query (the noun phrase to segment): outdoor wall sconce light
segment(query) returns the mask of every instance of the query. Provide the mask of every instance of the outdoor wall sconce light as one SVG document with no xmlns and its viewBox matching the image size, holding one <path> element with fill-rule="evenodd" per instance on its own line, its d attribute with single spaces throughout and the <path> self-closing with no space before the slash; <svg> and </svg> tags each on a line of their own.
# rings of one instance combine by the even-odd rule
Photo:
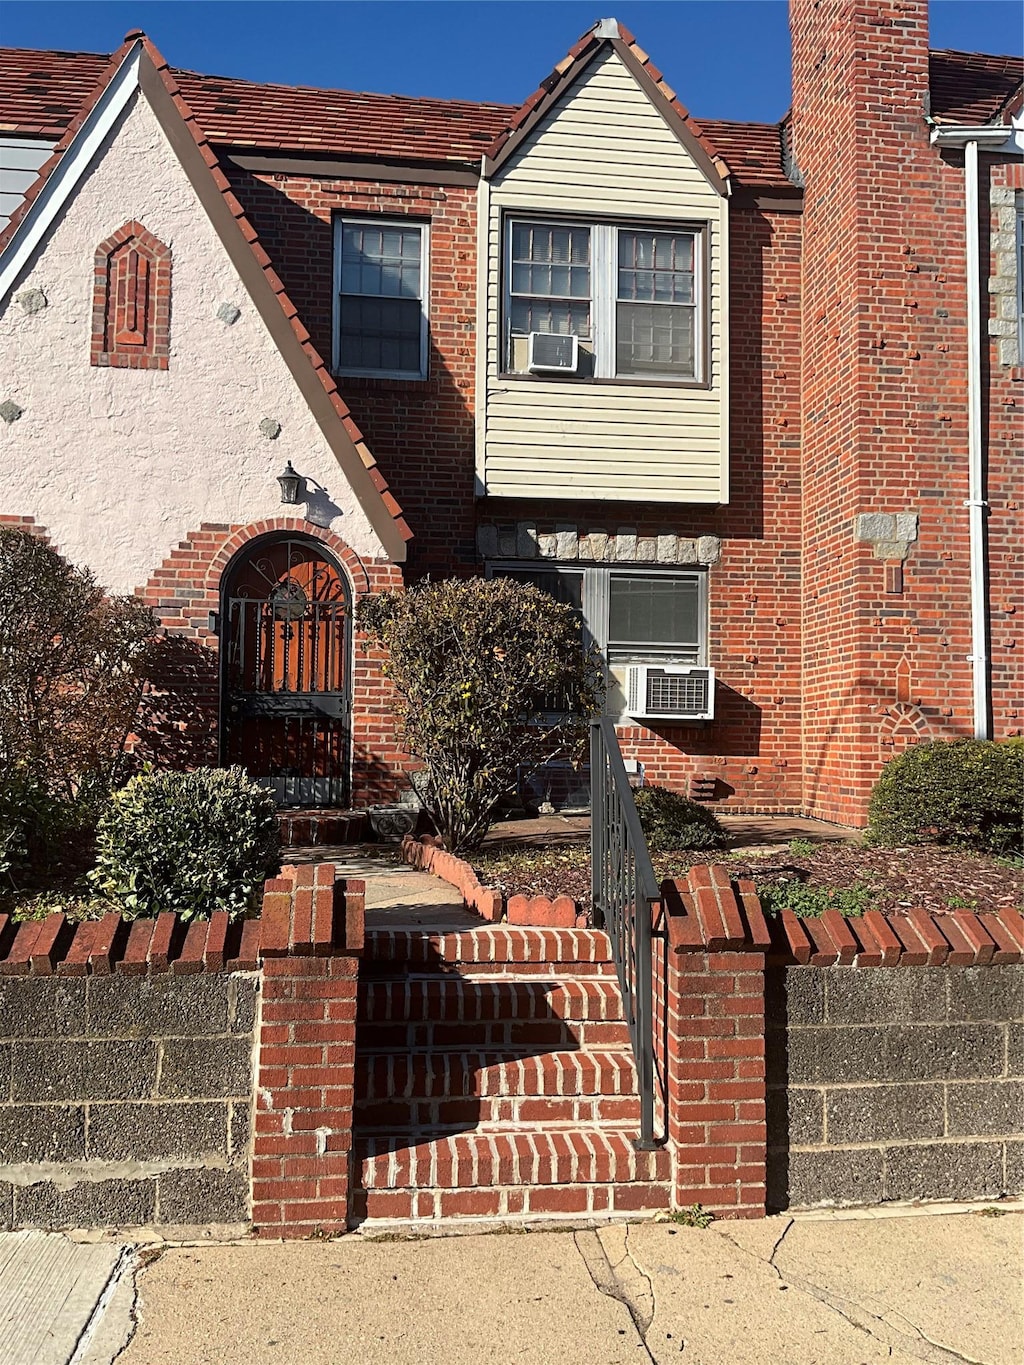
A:
<svg viewBox="0 0 1024 1365">
<path fill-rule="evenodd" d="M 299 492 L 302 478 L 294 469 L 289 459 L 283 472 L 277 479 L 281 489 L 281 504 L 295 505 L 299 500 Z"/>
</svg>

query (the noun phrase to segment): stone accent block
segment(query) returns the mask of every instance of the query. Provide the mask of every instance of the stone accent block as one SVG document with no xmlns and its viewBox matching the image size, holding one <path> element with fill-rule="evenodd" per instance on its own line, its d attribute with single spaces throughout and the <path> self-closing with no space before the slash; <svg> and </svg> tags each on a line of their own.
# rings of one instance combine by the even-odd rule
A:
<svg viewBox="0 0 1024 1365">
<path fill-rule="evenodd" d="M 206 1039 L 173 1039 L 164 1041 L 161 1046 L 162 1056 L 159 1085 L 159 1096 L 198 1099 L 240 1096 L 250 1093 L 252 1085 L 252 1046 L 248 1037 Z"/>
<path fill-rule="evenodd" d="M 952 1020 L 969 1020 L 1014 1021 L 1024 1019 L 1024 967 L 1018 964 L 979 967 L 969 967 L 946 973 L 948 984 L 948 1017 Z"/>
<path fill-rule="evenodd" d="M 79 978 L 48 978 L 6 977 L 0 979 L 0 1038 L 36 1038 L 77 1036 L 85 1032 L 83 1025 L 86 1011 L 86 980 Z"/>
<path fill-rule="evenodd" d="M 721 558 L 721 539 L 716 536 L 700 536 L 696 543 L 697 562 L 707 565 L 714 565 L 719 563 Z"/>
<path fill-rule="evenodd" d="M 101 1037 L 152 1037 L 204 1035 L 228 1032 L 229 977 L 219 975 L 161 975 L 147 977 L 91 977 L 88 981 L 88 1033 Z"/>
<path fill-rule="evenodd" d="M 897 538 L 895 514 L 867 513 L 857 515 L 855 522 L 855 535 L 857 539 L 866 541 L 885 540 L 893 540 Z"/>
<path fill-rule="evenodd" d="M 829 1144 L 870 1143 L 898 1139 L 943 1137 L 944 1131 L 944 1095 L 942 1085 L 885 1085 L 826 1091 L 826 1121 Z"/>
<path fill-rule="evenodd" d="M 214 1153 L 227 1155 L 227 1104 L 178 1102 L 145 1104 L 97 1105 L 91 1108 L 87 1150 L 89 1157 L 105 1160 L 155 1160 L 165 1158 L 196 1158 Z"/>
<path fill-rule="evenodd" d="M 997 1197 L 1003 1192 L 1003 1151 L 1000 1142 L 970 1144 L 956 1143 L 907 1146 L 887 1149 L 885 1198 L 895 1200 L 922 1198 L 955 1200 L 964 1198 L 966 1191 L 974 1198 Z"/>
<path fill-rule="evenodd" d="M 1024 1081 L 1005 1081 L 967 1083 L 947 1086 L 947 1133 L 951 1136 L 1010 1136 L 1024 1133 Z"/>
<path fill-rule="evenodd" d="M 94 1182 L 83 1181 L 65 1190 L 48 1183 L 41 1183 L 14 1189 L 14 1215 L 20 1227 L 67 1228 L 91 1226 L 134 1226 L 151 1223 L 154 1219 L 156 1182 L 152 1180 L 115 1180 Z"/>
<path fill-rule="evenodd" d="M 157 1220 L 158 1224 L 185 1224 L 196 1225 L 245 1222 L 248 1217 L 248 1179 L 244 1170 L 215 1170 L 196 1168 L 180 1170 L 159 1176 L 159 1203 Z"/>
<path fill-rule="evenodd" d="M 64 1162 L 85 1159 L 85 1137 L 84 1110 L 80 1107 L 61 1105 L 17 1105 L 0 1108 L 0 1162 L 11 1164 L 27 1162 Z"/>
<path fill-rule="evenodd" d="M 12 1095 L 15 1101 L 36 1100 L 92 1100 L 141 1098 L 153 1093 L 156 1075 L 156 1046 L 151 1040 L 125 1041 L 18 1042 L 14 1045 L 12 1061 Z"/>
</svg>

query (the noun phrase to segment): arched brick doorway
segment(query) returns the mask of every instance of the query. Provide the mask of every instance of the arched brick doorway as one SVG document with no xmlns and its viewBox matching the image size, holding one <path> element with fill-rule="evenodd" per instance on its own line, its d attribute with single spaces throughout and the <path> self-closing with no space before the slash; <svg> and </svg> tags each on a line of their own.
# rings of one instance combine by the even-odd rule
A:
<svg viewBox="0 0 1024 1365">
<path fill-rule="evenodd" d="M 239 551 L 223 575 L 221 596 L 222 686 L 221 762 L 241 765 L 272 791 L 279 805 L 315 808 L 348 806 L 350 794 L 352 591 L 342 565 L 317 538 L 288 531 L 258 538 Z"/>
</svg>

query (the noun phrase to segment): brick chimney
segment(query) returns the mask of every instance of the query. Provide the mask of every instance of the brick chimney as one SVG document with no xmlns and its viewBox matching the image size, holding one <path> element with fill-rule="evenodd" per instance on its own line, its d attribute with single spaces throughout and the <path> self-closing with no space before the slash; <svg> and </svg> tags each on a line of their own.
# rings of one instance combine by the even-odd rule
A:
<svg viewBox="0 0 1024 1365">
<path fill-rule="evenodd" d="M 928 6 L 915 0 L 790 0 L 793 64 L 792 159 L 804 186 L 802 328 L 805 805 L 822 817 L 861 825 L 869 793 L 884 761 L 909 741 L 971 733 L 969 573 L 963 499 L 967 497 L 963 174 L 928 142 Z"/>
</svg>

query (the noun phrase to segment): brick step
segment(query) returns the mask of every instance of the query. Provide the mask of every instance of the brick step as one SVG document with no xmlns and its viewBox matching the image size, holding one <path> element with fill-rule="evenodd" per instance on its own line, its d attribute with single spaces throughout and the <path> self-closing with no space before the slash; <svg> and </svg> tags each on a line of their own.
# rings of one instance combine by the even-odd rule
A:
<svg viewBox="0 0 1024 1365">
<path fill-rule="evenodd" d="M 356 1055 L 356 1094 L 368 1100 L 398 1099 L 416 1101 L 475 1096 L 483 1097 L 633 1095 L 637 1093 L 636 1069 L 631 1051 L 554 1051 L 513 1059 L 481 1051 Z"/>
<path fill-rule="evenodd" d="M 355 1147 L 359 1186 L 367 1192 L 387 1190 L 470 1190 L 496 1187 L 646 1184 L 670 1180 L 670 1157 L 667 1150 L 637 1151 L 627 1133 L 580 1127 L 568 1132 L 529 1130 L 512 1133 L 466 1133 L 405 1146 L 394 1139 L 358 1139 Z"/>
<path fill-rule="evenodd" d="M 420 1225 L 460 1218 L 477 1219 L 483 1226 L 490 1220 L 539 1223 L 554 1219 L 576 1220 L 652 1213 L 670 1208 L 670 1184 L 666 1180 L 617 1184 L 556 1184 L 483 1189 L 475 1188 L 373 1189 L 353 1192 L 354 1217 L 369 1231 L 374 1224 L 411 1223 Z"/>
<path fill-rule="evenodd" d="M 354 1127 L 363 1138 L 378 1134 L 385 1137 L 430 1132 L 432 1138 L 446 1132 L 463 1132 L 469 1129 L 480 1132 L 518 1131 L 540 1124 L 547 1130 L 557 1127 L 621 1126 L 632 1135 L 638 1130 L 640 1119 L 640 1100 L 636 1094 L 614 1095 L 587 1094 L 552 1096 L 456 1096 L 434 1099 L 358 1099 L 354 1109 Z"/>
<path fill-rule="evenodd" d="M 415 930 L 375 929 L 367 932 L 363 963 L 401 963 L 424 970 L 481 966 L 491 975 L 496 974 L 504 963 L 516 967 L 521 964 L 542 965 L 554 976 L 563 965 L 574 975 L 590 974 L 586 968 L 613 971 L 610 941 L 605 931 L 581 929 L 560 930 L 497 926 L 447 934 L 430 934 Z"/>
<path fill-rule="evenodd" d="M 357 1053 L 396 1052 L 450 1049 L 504 1052 L 510 1061 L 541 1052 L 626 1048 L 629 1043 L 628 1027 L 624 1020 L 589 1019 L 573 1020 L 549 1017 L 538 1019 L 461 1020 L 414 1022 L 362 1022 L 357 1025 Z"/>
<path fill-rule="evenodd" d="M 359 1022 L 474 1022 L 512 1020 L 621 1020 L 623 1016 L 621 995 L 617 982 L 609 979 L 466 980 L 459 976 L 410 977 L 400 980 L 363 981 L 359 989 Z"/>
</svg>

